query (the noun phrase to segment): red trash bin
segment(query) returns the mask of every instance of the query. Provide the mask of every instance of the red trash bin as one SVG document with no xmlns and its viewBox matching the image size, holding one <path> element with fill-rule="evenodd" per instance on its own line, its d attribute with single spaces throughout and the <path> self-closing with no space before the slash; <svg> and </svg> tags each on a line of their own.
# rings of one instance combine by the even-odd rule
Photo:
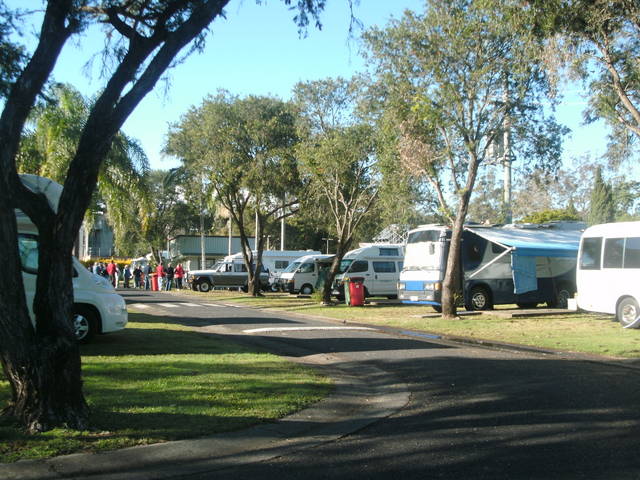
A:
<svg viewBox="0 0 640 480">
<path fill-rule="evenodd" d="M 159 289 L 158 279 L 157 274 L 151 274 L 151 290 L 154 291 L 158 291 Z"/>
<path fill-rule="evenodd" d="M 350 306 L 363 306 L 365 298 L 364 289 L 364 277 L 351 277 L 349 284 Z"/>
</svg>

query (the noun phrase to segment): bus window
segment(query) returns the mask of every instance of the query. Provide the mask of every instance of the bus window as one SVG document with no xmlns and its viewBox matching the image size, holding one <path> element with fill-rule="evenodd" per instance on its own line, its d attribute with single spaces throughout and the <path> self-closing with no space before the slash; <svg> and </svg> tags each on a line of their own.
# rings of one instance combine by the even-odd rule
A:
<svg viewBox="0 0 640 480">
<path fill-rule="evenodd" d="M 605 245 L 603 257 L 603 268 L 622 268 L 623 262 L 624 242 L 624 238 L 607 238 L 605 241 Z"/>
<path fill-rule="evenodd" d="M 624 268 L 640 268 L 640 237 L 631 237 L 626 239 L 625 247 L 624 264 Z"/>
<path fill-rule="evenodd" d="M 587 270 L 599 270 L 601 266 L 601 253 L 602 237 L 591 237 L 589 238 L 584 238 L 582 245 L 582 255 L 580 259 L 580 269 Z"/>
</svg>

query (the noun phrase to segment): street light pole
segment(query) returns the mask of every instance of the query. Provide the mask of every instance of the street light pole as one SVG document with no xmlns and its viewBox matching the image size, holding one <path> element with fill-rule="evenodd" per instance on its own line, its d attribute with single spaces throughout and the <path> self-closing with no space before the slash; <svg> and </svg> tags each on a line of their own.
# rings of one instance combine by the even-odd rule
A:
<svg viewBox="0 0 640 480">
<path fill-rule="evenodd" d="M 329 250 L 329 241 L 330 241 L 334 240 L 332 238 L 324 237 L 321 239 L 324 241 L 326 241 L 326 254 L 328 254 Z"/>
</svg>

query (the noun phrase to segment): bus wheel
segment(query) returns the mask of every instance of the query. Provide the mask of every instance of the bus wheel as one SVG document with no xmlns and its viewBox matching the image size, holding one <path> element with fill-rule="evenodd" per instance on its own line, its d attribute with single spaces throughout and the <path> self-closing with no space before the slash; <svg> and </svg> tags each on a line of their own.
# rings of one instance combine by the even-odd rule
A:
<svg viewBox="0 0 640 480">
<path fill-rule="evenodd" d="M 616 315 L 617 319 L 624 328 L 640 328 L 640 322 L 638 318 L 640 315 L 640 310 L 636 301 L 633 297 L 626 297 L 619 302 L 616 311 Z"/>
<path fill-rule="evenodd" d="M 490 294 L 486 288 L 481 286 L 476 286 L 472 288 L 470 295 L 470 304 L 471 310 L 490 310 L 494 307 L 491 302 Z"/>
</svg>

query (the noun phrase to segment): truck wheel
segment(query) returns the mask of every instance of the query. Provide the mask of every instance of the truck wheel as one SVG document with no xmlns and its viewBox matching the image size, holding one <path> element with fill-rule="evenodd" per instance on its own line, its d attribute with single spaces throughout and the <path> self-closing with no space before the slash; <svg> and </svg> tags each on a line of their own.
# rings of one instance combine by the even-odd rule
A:
<svg viewBox="0 0 640 480">
<path fill-rule="evenodd" d="M 490 295 L 488 291 L 485 287 L 481 286 L 476 286 L 472 288 L 470 295 L 470 304 L 471 310 L 479 311 L 482 310 L 491 310 L 493 307 Z"/>
<path fill-rule="evenodd" d="M 313 292 L 313 288 L 311 285 L 307 284 L 306 284 L 302 286 L 300 290 L 300 294 L 305 295 L 311 295 Z"/>
<path fill-rule="evenodd" d="M 96 313 L 90 308 L 80 305 L 75 305 L 74 309 L 73 326 L 77 340 L 81 343 L 87 343 L 94 337 L 98 330 L 99 321 Z"/>
<path fill-rule="evenodd" d="M 212 287 L 212 285 L 209 280 L 203 279 L 198 284 L 198 290 L 201 292 L 206 292 L 204 293 L 211 291 Z"/>
<path fill-rule="evenodd" d="M 640 328 L 640 321 L 637 321 L 640 314 L 640 310 L 637 301 L 632 297 L 626 297 L 620 301 L 616 309 L 616 318 L 624 328 Z"/>
</svg>

